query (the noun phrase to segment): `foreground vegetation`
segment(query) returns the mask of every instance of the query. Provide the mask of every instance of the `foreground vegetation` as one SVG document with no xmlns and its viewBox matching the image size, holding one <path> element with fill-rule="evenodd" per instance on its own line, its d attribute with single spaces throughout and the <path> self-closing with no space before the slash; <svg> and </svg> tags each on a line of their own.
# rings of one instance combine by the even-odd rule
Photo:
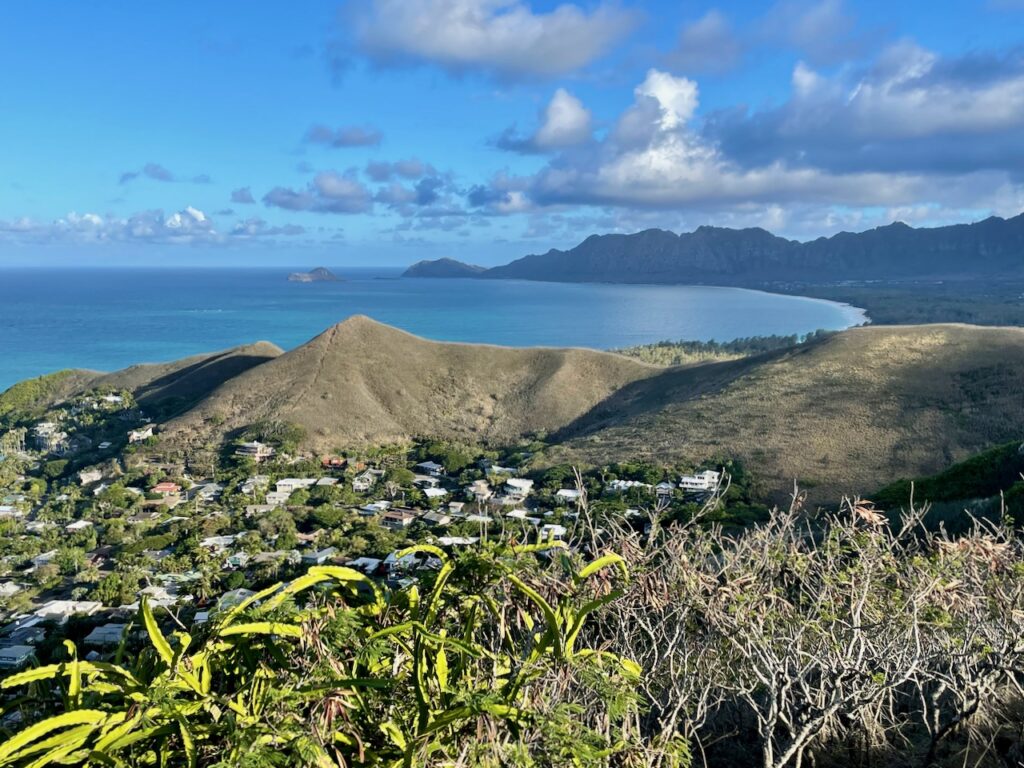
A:
<svg viewBox="0 0 1024 768">
<path fill-rule="evenodd" d="M 66 661 L 6 678 L 7 711 L 25 719 L 0 748 L 0 765 L 132 765 L 651 766 L 952 765 L 995 766 L 1017 764 L 1024 752 L 1024 542 L 1013 528 L 978 522 L 956 538 L 921 525 L 926 509 L 912 509 L 894 526 L 868 503 L 853 500 L 826 517 L 806 512 L 799 498 L 756 528 L 731 533 L 701 517 L 662 527 L 653 508 L 646 535 L 630 525 L 593 525 L 585 501 L 569 547 L 548 543 L 525 547 L 494 540 L 452 557 L 429 546 L 403 553 L 433 564 L 393 591 L 345 567 L 317 567 L 290 584 L 274 586 L 215 616 L 204 635 L 164 631 L 174 618 L 139 609 L 147 645 L 140 654 L 125 646 L 113 664 L 82 662 L 71 645 Z"/>
</svg>

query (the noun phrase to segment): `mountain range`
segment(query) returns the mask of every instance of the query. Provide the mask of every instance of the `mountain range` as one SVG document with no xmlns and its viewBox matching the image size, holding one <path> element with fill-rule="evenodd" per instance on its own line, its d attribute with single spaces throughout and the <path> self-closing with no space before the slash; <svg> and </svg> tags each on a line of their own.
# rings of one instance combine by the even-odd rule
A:
<svg viewBox="0 0 1024 768">
<path fill-rule="evenodd" d="M 734 229 L 703 226 L 690 233 L 679 234 L 655 228 L 632 234 L 592 235 L 572 249 L 529 255 L 502 266 L 482 270 L 447 259 L 416 264 L 404 273 L 410 277 L 464 277 L 539 280 L 561 282 L 672 283 L 749 286 L 777 282 L 824 283 L 842 281 L 895 280 L 951 280 L 1024 276 L 1024 214 L 1008 219 L 993 217 L 974 223 L 932 228 L 915 228 L 899 222 L 858 233 L 845 232 L 806 242 L 785 239 L 760 228 Z"/>
<path fill-rule="evenodd" d="M 611 353 L 579 349 L 519 349 L 428 341 L 357 315 L 287 353 L 266 342 L 174 363 L 138 366 L 111 374 L 74 372 L 46 396 L 51 402 L 95 386 L 131 389 L 149 413 L 160 414 L 160 450 L 184 454 L 217 451 L 255 423 L 266 420 L 300 425 L 305 433 L 304 448 L 316 452 L 338 451 L 426 436 L 476 444 L 505 445 L 540 435 L 549 443 L 542 461 L 597 465 L 639 458 L 668 463 L 740 458 L 759 480 L 764 497 L 780 498 L 799 480 L 816 500 L 834 502 L 845 493 L 867 493 L 899 478 L 928 474 L 994 444 L 1018 439 L 1024 431 L 1024 402 L 1019 393 L 1024 374 L 1024 329 L 944 325 L 857 328 L 794 347 L 736 360 L 664 368 Z"/>
</svg>

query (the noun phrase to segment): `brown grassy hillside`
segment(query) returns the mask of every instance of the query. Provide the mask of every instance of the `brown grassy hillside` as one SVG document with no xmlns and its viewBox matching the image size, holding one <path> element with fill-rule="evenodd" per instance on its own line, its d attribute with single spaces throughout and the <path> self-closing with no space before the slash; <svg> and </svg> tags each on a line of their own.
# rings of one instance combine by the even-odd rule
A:
<svg viewBox="0 0 1024 768">
<path fill-rule="evenodd" d="M 169 400 L 192 405 L 227 381 L 250 369 L 274 359 L 284 352 L 275 345 L 262 341 L 210 354 L 199 355 L 168 363 L 137 365 L 114 373 L 98 375 L 88 383 L 90 387 L 106 387 L 131 390 L 140 404 L 151 407 Z"/>
<path fill-rule="evenodd" d="M 662 460 L 699 460 L 716 456 L 736 456 L 745 460 L 773 493 L 798 479 L 816 498 L 833 500 L 841 493 L 866 493 L 896 478 L 930 473 L 994 443 L 1020 438 L 1024 431 L 1024 329 L 942 325 L 856 328 L 788 353 L 667 371 L 627 387 L 561 433 L 567 444 L 553 452 L 552 460 L 603 462 L 640 455 Z"/>
<path fill-rule="evenodd" d="M 428 341 L 357 315 L 334 327 L 304 345 L 232 379 L 187 414 L 167 425 L 167 440 L 185 446 L 209 446 L 264 418 L 303 425 L 310 448 L 323 449 L 392 441 L 422 435 L 478 442 L 505 442 L 529 434 L 555 430 L 575 420 L 628 383 L 659 373 L 659 369 L 615 355 L 580 349 L 519 349 Z"/>
</svg>

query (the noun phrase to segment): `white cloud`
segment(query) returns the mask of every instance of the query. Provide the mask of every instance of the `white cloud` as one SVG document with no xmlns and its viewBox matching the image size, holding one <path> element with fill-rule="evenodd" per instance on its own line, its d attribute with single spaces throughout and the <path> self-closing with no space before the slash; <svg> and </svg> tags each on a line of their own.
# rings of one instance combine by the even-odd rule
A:
<svg viewBox="0 0 1024 768">
<path fill-rule="evenodd" d="M 110 215 L 104 216 L 94 213 L 80 214 L 73 212 L 62 218 L 46 222 L 22 218 L 10 223 L 0 222 L 0 233 L 16 239 L 37 242 L 75 242 L 84 243 L 136 241 L 140 242 L 185 244 L 222 242 L 223 238 L 204 212 L 191 206 L 167 216 L 160 210 L 143 211 L 124 218 Z"/>
<path fill-rule="evenodd" d="M 564 89 L 559 87 L 541 113 L 539 126 L 533 134 L 525 137 L 517 134 L 514 128 L 508 129 L 495 141 L 495 145 L 502 149 L 524 153 L 541 153 L 578 145 L 590 140 L 593 131 L 592 116 L 579 99 Z"/>
<path fill-rule="evenodd" d="M 921 173 L 888 173 L 857 170 L 842 172 L 790 163 L 776 157 L 749 167 L 737 162 L 700 131 L 696 116 L 699 108 L 699 90 L 695 81 L 653 69 L 635 89 L 633 104 L 625 110 L 606 138 L 585 149 L 566 152 L 552 159 L 537 175 L 516 181 L 505 178 L 485 189 L 475 188 L 469 195 L 470 204 L 496 213 L 529 210 L 530 205 L 581 205 L 657 209 L 685 208 L 707 211 L 739 210 L 752 205 L 838 207 L 898 206 L 935 200 L 939 196 L 950 204 L 965 205 L 967 198 L 992 183 L 992 178 L 973 177 L 957 191 L 936 187 L 933 181 Z M 798 87 L 813 90 L 819 86 L 809 71 L 798 70 Z"/>
<path fill-rule="evenodd" d="M 480 71 L 506 78 L 555 76 L 577 70 L 603 55 L 634 27 L 634 15 L 612 4 L 602 3 L 590 12 L 572 3 L 560 5 L 550 12 L 534 12 L 528 3 L 517 0 L 360 0 L 350 8 L 347 18 L 354 46 L 379 64 L 431 63 L 457 73 Z"/>
<path fill-rule="evenodd" d="M 972 172 L 989 169 L 1024 171 L 1024 146 L 1019 139 L 1024 127 L 1024 56 L 1019 51 L 1003 57 L 973 55 L 956 59 L 944 58 L 907 40 L 886 48 L 869 68 L 858 71 L 846 69 L 827 77 L 801 62 L 793 70 L 791 100 L 779 107 L 753 112 L 741 108 L 712 115 L 703 133 L 742 164 L 752 166 L 775 160 L 841 171 L 854 169 L 929 173 Z"/>
<path fill-rule="evenodd" d="M 535 135 L 535 143 L 542 148 L 552 148 L 569 146 L 581 143 L 590 138 L 592 128 L 591 113 L 585 108 L 580 100 L 564 89 L 558 88 L 544 113 L 544 121 Z"/>
<path fill-rule="evenodd" d="M 317 173 L 312 181 L 303 189 L 298 190 L 284 187 L 275 187 L 262 198 L 266 205 L 294 211 L 306 211 L 320 213 L 353 214 L 371 212 L 373 205 L 373 198 L 370 190 L 357 179 L 354 172 L 342 174 L 332 171 Z"/>
</svg>

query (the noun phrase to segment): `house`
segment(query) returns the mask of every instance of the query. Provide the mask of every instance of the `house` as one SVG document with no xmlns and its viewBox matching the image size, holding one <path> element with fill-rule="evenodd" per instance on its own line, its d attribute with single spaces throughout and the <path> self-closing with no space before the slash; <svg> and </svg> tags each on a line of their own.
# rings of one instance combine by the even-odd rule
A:
<svg viewBox="0 0 1024 768">
<path fill-rule="evenodd" d="M 337 478 L 324 477 L 317 480 L 314 487 L 327 487 L 336 486 L 339 482 Z"/>
<path fill-rule="evenodd" d="M 333 470 L 343 470 L 347 465 L 347 459 L 339 456 L 326 456 L 321 459 L 321 465 L 324 469 Z"/>
<path fill-rule="evenodd" d="M 420 488 L 437 488 L 440 484 L 439 478 L 429 475 L 414 475 L 413 481 L 413 485 Z"/>
<path fill-rule="evenodd" d="M 622 492 L 636 488 L 646 490 L 650 490 L 653 486 L 639 481 L 616 479 L 611 481 L 607 484 L 606 489 L 611 492 Z"/>
<path fill-rule="evenodd" d="M 182 489 L 180 485 L 169 481 L 164 481 L 155 485 L 152 489 L 152 493 L 156 494 L 165 498 L 180 494 Z"/>
<path fill-rule="evenodd" d="M 5 635 L 0 641 L 0 646 L 5 647 L 20 645 L 34 646 L 46 640 L 46 631 L 41 625 L 41 620 L 37 617 L 32 617 L 11 628 L 5 628 Z"/>
<path fill-rule="evenodd" d="M 359 509 L 359 513 L 361 516 L 368 517 L 375 516 L 389 509 L 391 505 L 389 501 L 378 501 L 364 505 L 364 506 Z"/>
<path fill-rule="evenodd" d="M 521 499 L 526 497 L 532 492 L 534 481 L 526 479 L 516 478 L 510 478 L 505 481 L 504 488 L 505 495 L 510 498 L 516 498 Z"/>
<path fill-rule="evenodd" d="M 719 484 L 721 476 L 719 472 L 712 470 L 706 470 L 702 472 L 690 475 L 684 475 L 680 478 L 679 487 L 684 491 L 690 493 L 705 493 L 713 490 L 717 488 Z"/>
<path fill-rule="evenodd" d="M 98 482 L 103 479 L 103 474 L 101 470 L 97 468 L 84 469 L 78 473 L 80 484 L 83 486 Z"/>
<path fill-rule="evenodd" d="M 371 490 L 384 475 L 384 471 L 370 469 L 356 476 L 352 482 L 353 490 L 357 492 L 363 493 Z"/>
<path fill-rule="evenodd" d="M 467 522 L 483 524 L 488 524 L 492 522 L 492 520 L 489 516 L 476 514 L 471 514 L 466 516 L 465 521 Z"/>
<path fill-rule="evenodd" d="M 291 495 L 291 492 L 271 491 L 266 494 L 266 504 L 275 508 L 286 504 Z"/>
<path fill-rule="evenodd" d="M 415 465 L 415 468 L 425 472 L 429 475 L 436 477 L 443 476 L 445 473 L 445 469 L 443 465 L 432 461 L 424 461 Z"/>
<path fill-rule="evenodd" d="M 32 432 L 33 442 L 36 448 L 42 451 L 49 452 L 54 444 L 55 436 L 64 434 L 56 423 L 52 422 L 40 422 L 32 427 Z"/>
<path fill-rule="evenodd" d="M 400 530 L 408 527 L 416 520 L 417 516 L 412 512 L 405 510 L 386 510 L 379 515 L 380 524 L 392 530 Z"/>
<path fill-rule="evenodd" d="M 225 559 L 225 566 L 229 568 L 236 569 L 244 568 L 251 559 L 249 554 L 245 552 L 236 552 Z"/>
<path fill-rule="evenodd" d="M 120 644 L 125 632 L 127 625 L 122 623 L 108 623 L 94 628 L 90 634 L 85 637 L 84 641 L 85 645 L 99 647 L 116 645 Z"/>
<path fill-rule="evenodd" d="M 212 550 L 216 553 L 220 553 L 226 551 L 234 542 L 238 536 L 237 534 L 230 535 L 212 536 L 202 539 L 199 543 L 201 547 Z"/>
<path fill-rule="evenodd" d="M 268 487 L 270 480 L 269 476 L 263 475 L 256 475 L 247 479 L 239 486 L 242 493 L 250 495 L 261 489 Z"/>
<path fill-rule="evenodd" d="M 35 650 L 32 646 L 22 645 L 14 645 L 0 648 L 0 669 L 11 670 L 21 668 L 30 662 L 35 656 Z"/>
<path fill-rule="evenodd" d="M 197 499 L 203 502 L 210 502 L 219 498 L 222 494 L 224 490 L 224 486 L 218 483 L 205 483 L 194 488 L 191 492 L 192 498 Z"/>
<path fill-rule="evenodd" d="M 451 516 L 438 512 L 431 511 L 424 514 L 421 518 L 428 524 L 441 527 L 449 525 L 452 520 Z"/>
<path fill-rule="evenodd" d="M 264 515 L 274 511 L 277 507 L 276 505 L 268 504 L 261 505 L 247 505 L 245 508 L 245 517 L 253 517 L 259 515 Z"/>
<path fill-rule="evenodd" d="M 22 587 L 16 583 L 12 582 L 0 583 L 0 598 L 8 598 L 21 591 Z"/>
<path fill-rule="evenodd" d="M 73 615 L 90 615 L 102 609 L 102 603 L 93 601 L 53 600 L 45 604 L 34 612 L 36 616 L 46 620 L 51 620 L 63 624 Z"/>
<path fill-rule="evenodd" d="M 555 500 L 560 503 L 576 503 L 582 498 L 582 492 L 577 489 L 561 489 L 555 493 Z"/>
<path fill-rule="evenodd" d="M 544 524 L 539 530 L 539 536 L 542 541 L 560 541 L 565 537 L 567 530 L 564 526 L 556 524 Z"/>
<path fill-rule="evenodd" d="M 76 532 L 85 530 L 92 527 L 93 523 L 87 520 L 79 520 L 65 526 L 65 530 L 68 532 Z"/>
<path fill-rule="evenodd" d="M 24 517 L 25 513 L 13 505 L 5 504 L 0 506 L 0 518 L 19 519 Z"/>
<path fill-rule="evenodd" d="M 128 431 L 127 436 L 129 444 L 133 444 L 145 441 L 154 436 L 154 425 L 149 424 L 139 428 Z"/>
<path fill-rule="evenodd" d="M 276 486 L 277 493 L 286 493 L 289 495 L 300 489 L 305 489 L 314 486 L 317 482 L 317 478 L 287 478 L 277 481 Z"/>
<path fill-rule="evenodd" d="M 55 549 L 36 556 L 31 561 L 33 569 L 37 569 L 43 566 L 50 564 L 57 555 L 57 550 Z"/>
<path fill-rule="evenodd" d="M 331 559 L 337 556 L 338 551 L 336 547 L 331 546 L 320 550 L 312 552 L 307 552 L 302 554 L 302 563 L 308 565 L 322 565 Z"/>
<path fill-rule="evenodd" d="M 488 482 L 484 480 L 476 480 L 465 488 L 467 496 L 477 501 L 485 501 L 493 496 L 493 492 Z"/>
<path fill-rule="evenodd" d="M 250 459 L 258 463 L 271 459 L 275 456 L 276 451 L 273 447 L 257 441 L 242 443 L 235 449 L 235 455 L 242 458 Z"/>
<path fill-rule="evenodd" d="M 442 547 L 470 546 L 478 543 L 480 539 L 477 537 L 439 537 L 437 540 L 438 545 Z"/>
<path fill-rule="evenodd" d="M 513 509 L 505 515 L 509 518 L 522 520 L 529 523 L 534 526 L 540 525 L 541 518 L 530 516 L 526 510 L 520 509 Z"/>
<path fill-rule="evenodd" d="M 655 486 L 656 493 L 660 497 L 670 497 L 675 489 L 674 484 L 664 481 Z"/>
<path fill-rule="evenodd" d="M 458 515 L 462 513 L 465 506 L 465 502 L 451 501 L 448 504 L 448 509 L 450 513 L 454 515 Z"/>
<path fill-rule="evenodd" d="M 439 499 L 448 495 L 448 491 L 441 488 L 431 487 L 423 490 L 423 494 L 429 499 Z"/>
</svg>

